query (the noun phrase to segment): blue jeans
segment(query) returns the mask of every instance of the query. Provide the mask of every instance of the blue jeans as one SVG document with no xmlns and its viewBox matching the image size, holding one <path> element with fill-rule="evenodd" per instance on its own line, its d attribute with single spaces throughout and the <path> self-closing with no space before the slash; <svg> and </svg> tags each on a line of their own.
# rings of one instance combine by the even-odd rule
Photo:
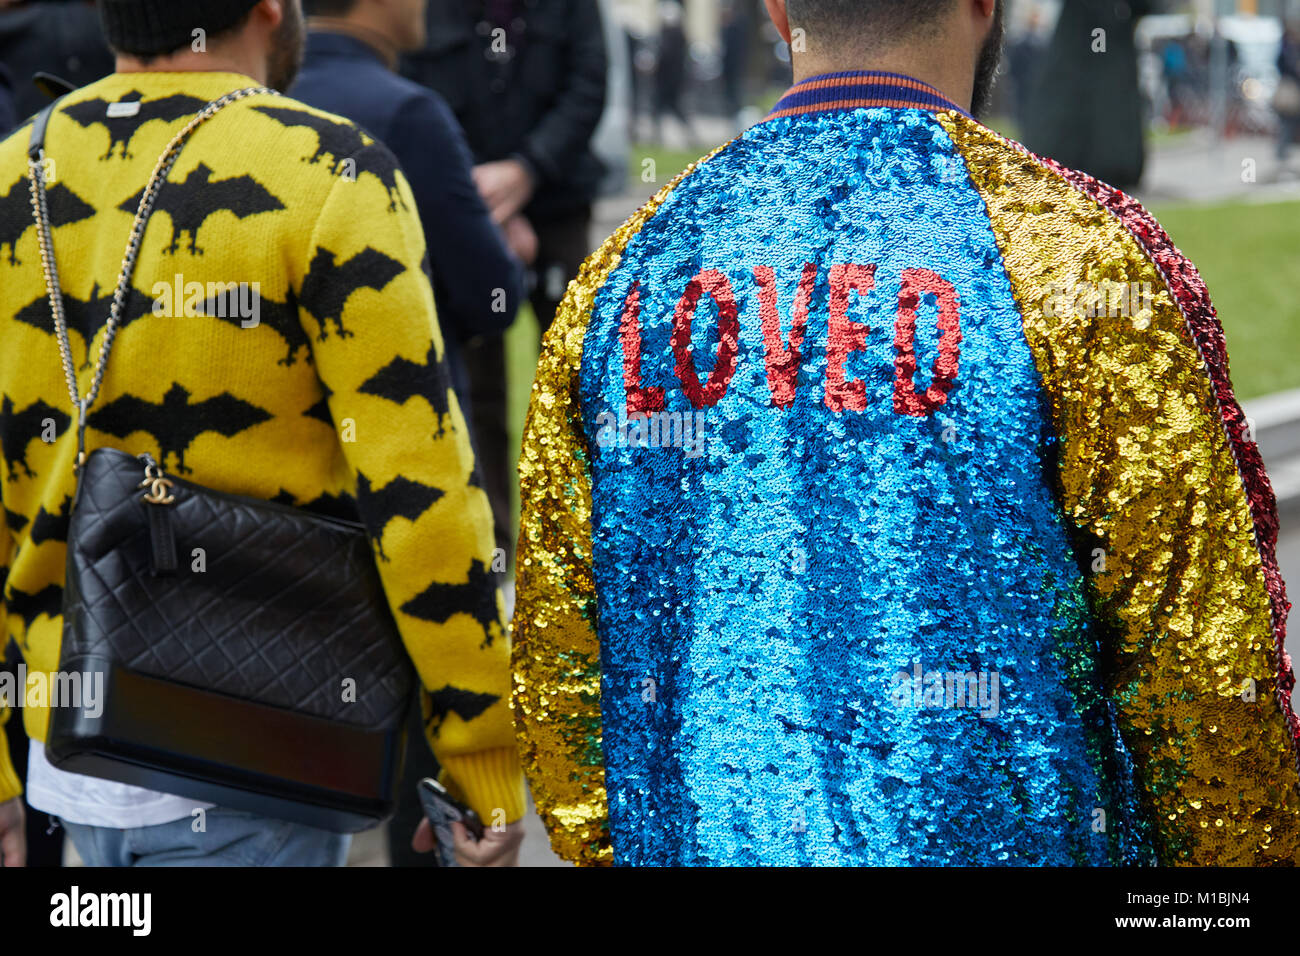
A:
<svg viewBox="0 0 1300 956">
<path fill-rule="evenodd" d="M 206 810 L 205 832 L 194 832 L 195 818 L 188 817 L 158 825 L 121 829 L 61 822 L 86 866 L 344 866 L 351 842 L 351 835 L 334 833 L 304 825 L 217 807 Z"/>
</svg>

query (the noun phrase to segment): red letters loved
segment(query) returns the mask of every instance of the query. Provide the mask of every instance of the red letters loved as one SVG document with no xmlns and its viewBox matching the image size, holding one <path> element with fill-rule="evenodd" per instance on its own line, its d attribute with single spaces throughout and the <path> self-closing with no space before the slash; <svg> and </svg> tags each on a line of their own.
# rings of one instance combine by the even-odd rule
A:
<svg viewBox="0 0 1300 956">
<path fill-rule="evenodd" d="M 961 341 L 959 300 L 954 286 L 930 269 L 903 269 L 895 313 L 894 410 L 897 414 L 924 416 L 944 405 L 958 375 Z M 690 280 L 674 311 L 671 341 L 675 372 L 691 405 L 697 409 L 717 404 L 726 393 L 737 366 L 739 350 L 739 317 L 734 292 L 726 274 L 707 268 Z M 871 325 L 848 319 L 850 295 L 865 297 L 875 288 L 876 264 L 835 264 L 830 268 L 825 405 L 834 412 L 866 409 L 866 382 L 846 379 L 845 366 L 850 353 L 864 350 Z M 815 264 L 805 264 L 793 305 L 789 338 L 783 342 L 775 273 L 770 266 L 758 266 L 753 270 L 758 296 L 768 384 L 775 407 L 790 408 L 794 402 L 810 305 L 819 272 Z M 664 408 L 664 389 L 641 384 L 642 339 L 640 323 L 640 284 L 635 282 L 626 297 L 620 327 L 628 415 L 660 411 Z M 939 342 L 930 385 L 921 393 L 916 388 L 915 334 L 919 308 L 924 295 L 933 295 L 937 303 Z M 691 345 L 692 324 L 701 298 L 708 295 L 717 306 L 718 351 L 708 381 L 700 382 Z"/>
</svg>

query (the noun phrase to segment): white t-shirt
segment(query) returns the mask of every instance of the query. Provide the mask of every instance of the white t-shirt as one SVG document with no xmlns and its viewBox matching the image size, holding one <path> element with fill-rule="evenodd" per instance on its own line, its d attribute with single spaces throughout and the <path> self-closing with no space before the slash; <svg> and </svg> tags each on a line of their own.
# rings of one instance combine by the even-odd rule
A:
<svg viewBox="0 0 1300 956">
<path fill-rule="evenodd" d="M 161 793 L 130 785 L 61 770 L 53 766 L 46 758 L 43 744 L 34 740 L 30 741 L 25 800 L 33 808 L 73 823 L 121 829 L 157 825 L 192 816 L 194 809 L 207 809 L 214 805 L 175 795 Z"/>
</svg>

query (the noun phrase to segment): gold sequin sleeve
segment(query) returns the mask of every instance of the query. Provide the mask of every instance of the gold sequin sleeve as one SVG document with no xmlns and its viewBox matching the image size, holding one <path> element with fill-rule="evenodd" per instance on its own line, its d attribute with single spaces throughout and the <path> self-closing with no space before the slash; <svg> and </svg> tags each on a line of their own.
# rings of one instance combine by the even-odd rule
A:
<svg viewBox="0 0 1300 956">
<path fill-rule="evenodd" d="M 1297 862 L 1300 852 L 1300 794 L 1295 741 L 1297 723 L 1288 699 L 1294 680 L 1283 643 L 1287 602 L 1274 555 L 1276 505 L 1229 383 L 1222 333 L 1199 277 L 1141 206 L 1117 191 L 1035 157 L 964 117 L 946 113 L 941 121 L 962 153 L 986 204 L 1051 409 L 1056 441 L 1055 462 L 1063 513 L 1077 535 L 1103 647 L 1119 729 L 1133 760 L 1159 858 L 1163 864 L 1244 865 Z"/>
<path fill-rule="evenodd" d="M 552 849 L 561 857 L 579 864 L 612 863 L 601 739 L 601 674 L 591 533 L 591 482 L 578 385 L 585 331 L 597 293 L 629 242 L 697 162 L 664 187 L 588 258 L 571 284 L 545 337 L 530 400 L 519 464 L 521 510 L 517 565 L 517 602 L 513 622 L 514 707 L 519 746 L 536 807 L 550 834 Z"/>
</svg>

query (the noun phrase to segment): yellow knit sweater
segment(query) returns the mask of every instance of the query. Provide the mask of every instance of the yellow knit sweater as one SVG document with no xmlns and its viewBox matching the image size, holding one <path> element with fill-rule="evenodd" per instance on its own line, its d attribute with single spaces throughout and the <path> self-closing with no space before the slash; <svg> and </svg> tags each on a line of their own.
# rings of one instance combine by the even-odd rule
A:
<svg viewBox="0 0 1300 956">
<path fill-rule="evenodd" d="M 493 576 L 490 511 L 476 477 L 465 422 L 448 383 L 425 257 L 425 239 L 410 189 L 391 154 L 348 122 L 281 96 L 257 95 L 228 106 L 193 133 L 168 177 L 148 227 L 100 396 L 90 412 L 87 446 L 152 453 L 166 469 L 210 488 L 361 517 L 370 530 L 389 603 L 425 689 L 426 726 L 433 750 L 469 804 L 488 820 L 522 816 L 524 795 L 509 710 L 509 641 Z M 32 673 L 58 668 L 68 511 L 74 490 L 76 439 L 28 199 L 26 125 L 0 144 L 0 485 L 6 522 L 0 536 L 3 619 Z M 205 102 L 257 82 L 235 73 L 118 73 L 66 97 L 50 124 L 46 142 L 53 237 L 81 394 L 86 395 L 140 191 L 167 142 Z M 213 298 L 207 283 L 244 283 L 258 294 L 259 322 Z M 22 792 L 0 734 L 0 802 Z M 23 717 L 28 735 L 44 741 L 50 711 L 29 705 Z M 139 416 L 143 405 L 161 405 L 165 414 Z"/>
</svg>

